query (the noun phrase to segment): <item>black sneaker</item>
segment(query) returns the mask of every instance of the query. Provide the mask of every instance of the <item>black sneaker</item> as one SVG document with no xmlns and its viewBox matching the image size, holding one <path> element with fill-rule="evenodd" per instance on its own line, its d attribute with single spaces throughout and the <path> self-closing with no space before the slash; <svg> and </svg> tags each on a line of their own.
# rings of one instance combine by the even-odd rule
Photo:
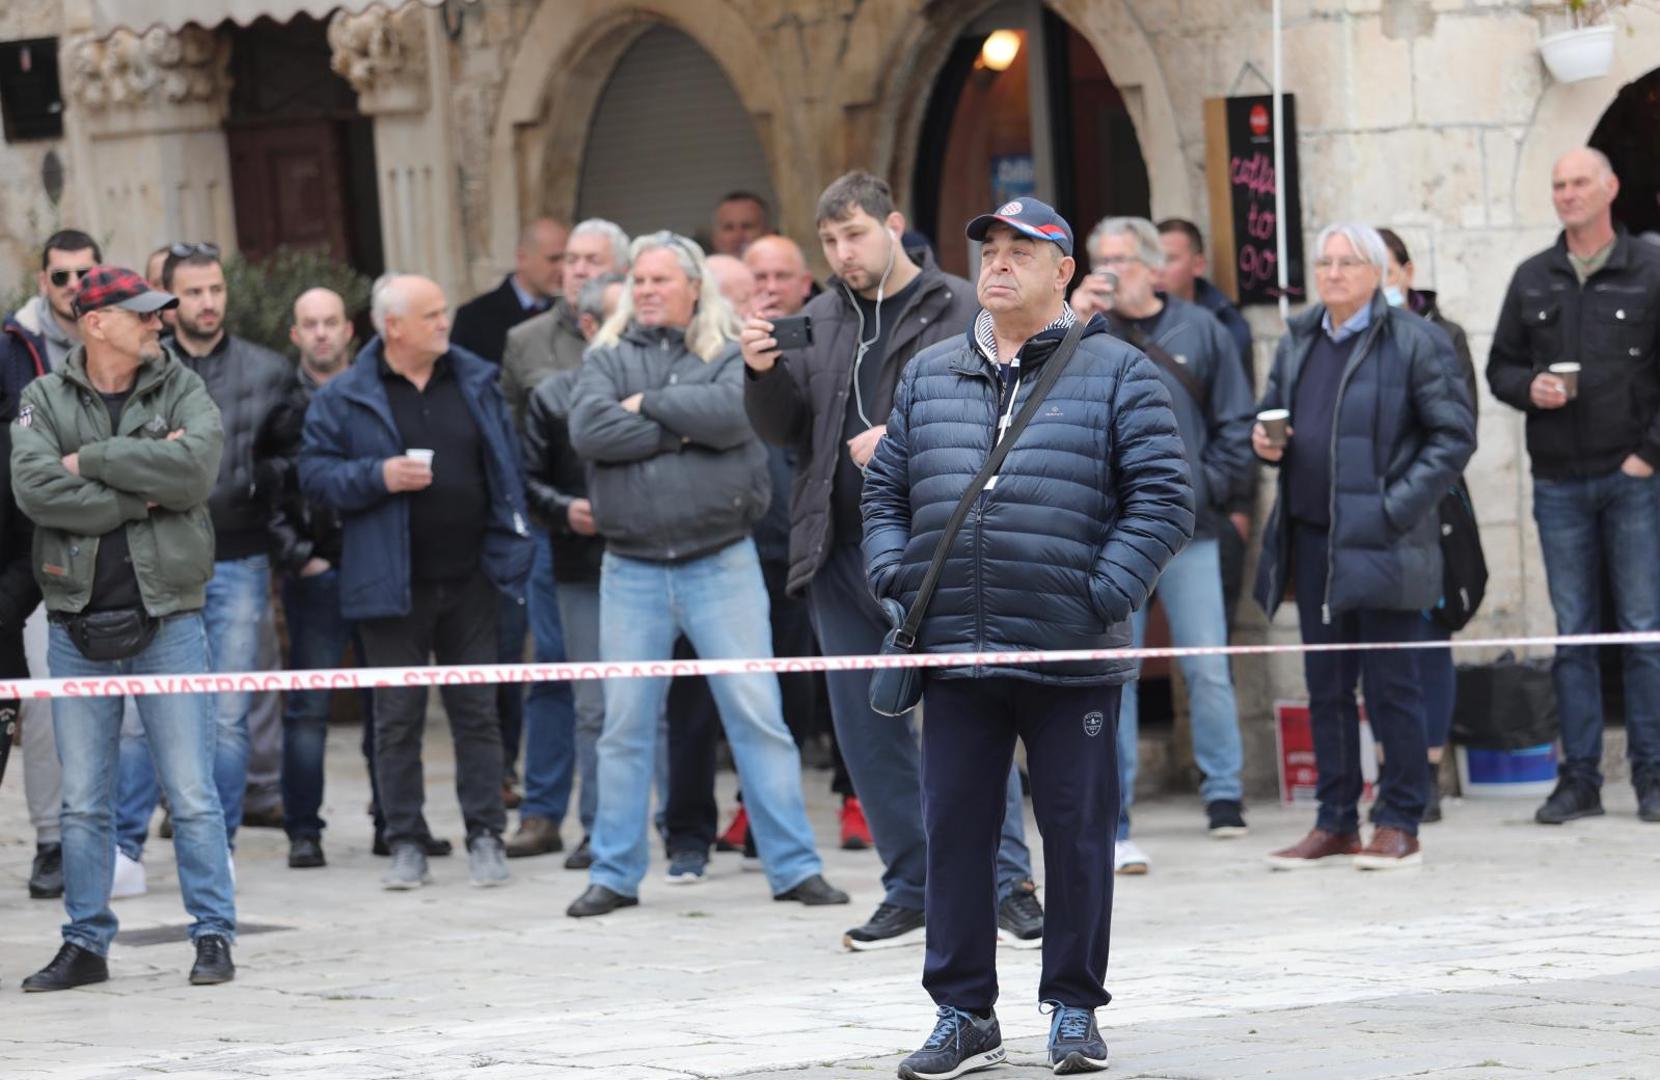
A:
<svg viewBox="0 0 1660 1080">
<path fill-rule="evenodd" d="M 998 905 L 998 941 L 1018 949 L 1036 949 L 1042 946 L 1044 922 L 1044 911 L 1036 897 L 1036 886 L 1029 882 L 1022 882 Z"/>
<path fill-rule="evenodd" d="M 606 915 L 623 908 L 638 906 L 638 898 L 625 896 L 600 885 L 590 885 L 567 909 L 566 915 L 573 918 L 582 918 Z"/>
<path fill-rule="evenodd" d="M 64 990 L 106 981 L 109 977 L 106 958 L 79 946 L 65 942 L 48 966 L 21 981 L 24 992 L 46 992 Z"/>
<path fill-rule="evenodd" d="M 580 844 L 564 860 L 564 868 L 568 870 L 587 870 L 592 866 L 593 858 L 591 851 L 589 837 L 585 836 Z"/>
<path fill-rule="evenodd" d="M 920 1049 L 907 1057 L 897 1068 L 900 1080 L 951 1080 L 966 1073 L 990 1067 L 1005 1060 L 1006 1052 L 1002 1044 L 999 1026 L 994 1013 L 983 1021 L 968 1012 L 948 1006 L 939 1006 L 934 1030 Z"/>
<path fill-rule="evenodd" d="M 807 906 L 825 906 L 846 904 L 850 902 L 848 894 L 836 888 L 826 881 L 822 875 L 814 874 L 787 891 L 774 896 L 775 901 L 783 902 L 790 901 L 799 902 Z"/>
<path fill-rule="evenodd" d="M 684 851 L 671 854 L 669 865 L 664 877 L 667 883 L 677 885 L 690 885 L 700 883 L 704 880 L 709 858 L 701 851 Z"/>
<path fill-rule="evenodd" d="M 1432 778 L 1428 789 L 1424 811 L 1420 819 L 1421 823 L 1439 823 L 1442 819 L 1441 796 L 1438 783 L 1432 771 Z"/>
<path fill-rule="evenodd" d="M 1588 780 L 1571 775 L 1562 775 L 1554 791 L 1536 813 L 1535 819 L 1538 823 L 1555 825 L 1582 818 L 1604 814 L 1598 787 Z"/>
<path fill-rule="evenodd" d="M 213 985 L 233 981 L 235 974 L 235 967 L 232 961 L 230 942 L 220 934 L 207 934 L 195 939 L 196 958 L 189 974 L 189 982 L 193 985 Z"/>
<path fill-rule="evenodd" d="M 1655 769 L 1636 777 L 1634 781 L 1639 803 L 1638 816 L 1642 822 L 1660 823 L 1660 769 Z"/>
<path fill-rule="evenodd" d="M 1206 805 L 1209 835 L 1214 838 L 1233 838 L 1245 836 L 1249 831 L 1242 812 L 1242 803 L 1238 800 L 1221 799 L 1209 801 Z"/>
<path fill-rule="evenodd" d="M 28 886 L 29 894 L 33 899 L 60 899 L 64 893 L 64 882 L 61 843 L 37 844 L 37 850 L 33 860 Z"/>
<path fill-rule="evenodd" d="M 1053 1073 L 1060 1075 L 1106 1070 L 1108 1066 L 1108 1049 L 1098 1030 L 1092 1009 L 1068 1006 L 1052 1000 L 1043 1003 L 1052 1014 L 1048 1046 Z"/>
<path fill-rule="evenodd" d="M 848 930 L 843 937 L 844 947 L 852 951 L 871 951 L 922 943 L 925 927 L 924 911 L 901 907 L 882 902 L 864 925 Z"/>
<path fill-rule="evenodd" d="M 303 835 L 291 839 L 287 865 L 291 868 L 314 868 L 326 866 L 326 862 L 319 836 Z"/>
</svg>

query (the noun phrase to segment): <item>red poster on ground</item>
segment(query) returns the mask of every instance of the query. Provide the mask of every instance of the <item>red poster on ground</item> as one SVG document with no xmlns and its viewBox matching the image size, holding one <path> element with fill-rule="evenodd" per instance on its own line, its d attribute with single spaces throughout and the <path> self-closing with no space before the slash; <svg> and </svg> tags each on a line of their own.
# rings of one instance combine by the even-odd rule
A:
<svg viewBox="0 0 1660 1080">
<path fill-rule="evenodd" d="M 1283 803 L 1315 803 L 1318 779 L 1309 709 L 1307 702 L 1280 701 L 1275 704 L 1275 726 L 1280 795 Z M 1362 801 L 1369 802 L 1374 798 L 1378 769 L 1377 752 L 1363 703 L 1359 702 L 1360 723 L 1359 727 L 1361 764 L 1364 782 Z"/>
</svg>

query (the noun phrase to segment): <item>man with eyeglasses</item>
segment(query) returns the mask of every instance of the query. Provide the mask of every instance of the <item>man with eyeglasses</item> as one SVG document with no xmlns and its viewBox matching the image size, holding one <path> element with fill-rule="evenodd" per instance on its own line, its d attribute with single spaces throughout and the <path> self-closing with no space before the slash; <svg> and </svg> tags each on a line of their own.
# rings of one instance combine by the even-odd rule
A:
<svg viewBox="0 0 1660 1080">
<path fill-rule="evenodd" d="M 283 506 L 270 477 L 285 471 L 276 463 L 296 457 L 298 447 L 277 437 L 274 429 L 284 410 L 303 401 L 294 365 L 277 353 L 227 332 L 227 287 L 219 248 L 211 243 L 175 243 L 162 267 L 162 282 L 177 299 L 174 335 L 162 343 L 204 381 L 223 418 L 224 453 L 209 504 L 214 536 L 214 566 L 202 612 L 215 672 L 243 672 L 259 669 L 261 620 L 269 603 L 272 557 L 285 565 L 300 555 L 293 530 L 282 520 Z M 242 820 L 248 768 L 250 692 L 216 693 L 215 781 L 224 811 L 227 837 L 233 845 Z M 142 855 L 146 828 L 159 794 L 134 739 L 124 747 L 119 807 L 119 869 L 123 882 L 142 881 Z"/>
<path fill-rule="evenodd" d="M 209 648 L 201 611 L 214 557 L 208 505 L 224 444 L 219 412 L 200 379 L 159 343 L 159 311 L 178 302 L 128 270 L 96 265 L 85 278 L 74 305 L 85 345 L 72 350 L 61 369 L 30 384 L 11 432 L 10 462 L 18 505 L 36 522 L 34 574 L 51 616 L 49 663 L 51 676 L 107 681 L 130 675 L 190 676 L 207 673 Z M 112 816 L 123 697 L 56 697 L 51 704 L 62 768 L 66 924 L 60 951 L 46 967 L 23 981 L 25 992 L 55 991 L 108 980 L 106 954 L 118 928 L 110 906 L 115 840 Z M 230 951 L 236 923 L 224 820 L 213 784 L 213 698 L 196 692 L 140 696 L 137 707 L 172 808 L 180 883 L 196 954 L 192 984 L 223 983 L 235 977 Z"/>
<path fill-rule="evenodd" d="M 43 247 L 37 294 L 0 324 L 0 415 L 8 424 L 16 414 L 23 388 L 38 376 L 61 369 L 67 355 L 81 340 L 72 306 L 87 272 L 102 260 L 98 244 L 83 231 L 68 229 L 52 234 Z M 61 772 L 47 702 L 25 700 L 20 707 L 23 782 L 37 847 L 27 888 L 34 899 L 54 899 L 63 895 L 62 847 L 60 830 Z M 20 635 L 18 648 L 27 661 L 0 668 L 0 675 L 20 677 L 45 670 L 47 626 L 42 610 L 30 603 L 35 612 L 17 611 L 12 619 L 0 618 L 0 633 Z"/>
</svg>

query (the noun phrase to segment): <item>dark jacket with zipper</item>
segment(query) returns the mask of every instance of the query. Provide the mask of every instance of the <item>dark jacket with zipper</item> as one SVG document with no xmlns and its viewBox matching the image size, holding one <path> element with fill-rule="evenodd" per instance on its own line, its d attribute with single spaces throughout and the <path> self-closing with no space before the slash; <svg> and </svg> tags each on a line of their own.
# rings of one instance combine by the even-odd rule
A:
<svg viewBox="0 0 1660 1080">
<path fill-rule="evenodd" d="M 1660 247 L 1633 240 L 1622 227 L 1616 227 L 1614 246 L 1606 264 L 1581 285 L 1568 258 L 1565 234 L 1550 248 L 1524 261 L 1514 274 L 1503 304 L 1489 354 L 1487 378 L 1495 397 L 1526 413 L 1526 439 L 1534 476 L 1546 479 L 1579 479 L 1611 475 L 1634 452 L 1652 467 L 1660 468 Z M 1532 380 L 1553 363 L 1579 362 L 1578 397 L 1560 409 L 1541 410 L 1531 403 Z"/>
<path fill-rule="evenodd" d="M 802 312 L 812 319 L 814 341 L 807 349 L 785 355 L 767 373 L 758 375 L 746 368 L 743 404 L 756 431 L 765 441 L 794 450 L 798 456 L 791 493 L 788 592 L 799 596 L 825 561 L 830 544 L 859 542 L 860 537 L 832 537 L 832 490 L 840 457 L 849 453 L 843 441 L 843 423 L 852 389 L 854 356 L 865 329 L 863 315 L 844 283 L 833 279 L 828 289 L 808 303 Z M 873 422 L 884 423 L 891 410 L 895 388 L 906 364 L 922 350 L 938 342 L 955 339 L 969 329 L 979 308 L 972 283 L 943 272 L 924 254 L 916 290 L 895 323 L 882 362 L 878 392 L 868 413 Z"/>
<path fill-rule="evenodd" d="M 590 347 L 580 371 L 568 422 L 573 446 L 589 463 L 589 496 L 598 530 L 611 553 L 637 559 L 675 563 L 708 555 L 748 537 L 770 503 L 771 485 L 766 448 L 756 436 L 743 409 L 743 360 L 735 343 L 709 362 L 690 351 L 679 328 L 630 325 L 616 344 Z M 628 412 L 619 403 L 636 393 L 644 393 L 639 413 Z"/>
<path fill-rule="evenodd" d="M 360 352 L 350 368 L 320 388 L 306 411 L 299 474 L 302 495 L 313 504 L 339 511 L 343 527 L 340 578 L 342 614 L 350 620 L 407 616 L 412 607 L 409 497 L 387 490 L 382 469 L 386 459 L 404 454 L 404 442 L 395 422 L 380 373 L 382 340 L 376 336 Z M 483 446 L 490 510 L 483 542 L 482 571 L 501 593 L 523 604 L 533 556 L 518 446 L 498 384 L 498 368 L 454 345 L 447 354 Z"/>
<path fill-rule="evenodd" d="M 298 449 L 297 441 L 281 438 L 272 425 L 284 410 L 304 406 L 294 363 L 268 349 L 227 333 L 213 351 L 200 358 L 187 353 L 174 338 L 164 340 L 186 368 L 200 376 L 222 414 L 225 440 L 220 470 L 209 505 L 216 536 L 216 559 L 224 561 L 268 553 L 280 562 L 293 559 L 291 549 L 297 540 L 292 523 L 284 520 L 281 490 L 261 480 L 287 471 Z"/>
<path fill-rule="evenodd" d="M 1185 380 L 1162 363 L 1152 360 L 1169 394 L 1190 464 L 1197 516 L 1194 537 L 1214 539 L 1220 528 L 1232 528 L 1225 520 L 1241 493 L 1254 487 L 1255 460 L 1249 447 L 1254 404 L 1244 372 L 1239 368 L 1233 342 L 1220 322 L 1203 308 L 1172 296 L 1161 296 L 1165 305 L 1149 339 L 1174 360 L 1197 386 L 1190 388 Z M 1125 341 L 1133 340 L 1123 319 L 1108 317 L 1109 330 Z"/>
<path fill-rule="evenodd" d="M 312 558 L 322 558 L 337 568 L 342 554 L 342 524 L 338 511 L 306 500 L 300 489 L 297 449 L 302 443 L 305 416 L 311 400 L 321 385 L 302 366 L 299 373 L 299 394 L 279 406 L 262 430 L 262 439 L 271 440 L 256 445 L 256 459 L 260 464 L 260 483 L 276 501 L 276 545 L 274 553 L 279 568 L 297 575 Z M 285 454 L 276 448 L 288 448 Z"/>
<path fill-rule="evenodd" d="M 1162 570 L 1193 534 L 1194 507 L 1187 460 L 1167 391 L 1149 359 L 1109 334 L 1098 316 L 1089 325 L 1074 356 L 1005 460 L 994 487 L 983 493 L 956 537 L 918 634 L 916 651 L 935 653 L 1125 648 L 1131 642 L 1130 615 L 1147 601 Z M 918 354 L 902 374 L 888 427 L 867 470 L 863 501 L 867 571 L 873 595 L 911 607 L 949 516 L 990 453 L 1000 416 L 1009 409 L 995 359 L 987 356 L 970 331 Z M 1008 676 L 1052 684 L 1121 683 L 1134 677 L 1135 661 L 1117 659 L 1022 667 L 933 669 L 932 677 Z M 1054 326 L 1025 343 L 1014 411 L 1018 413 L 1065 331 Z"/>
<path fill-rule="evenodd" d="M 1330 534 L 1325 615 L 1360 609 L 1419 610 L 1437 606 L 1443 583 L 1438 504 L 1461 473 L 1475 446 L 1474 414 L 1448 335 L 1420 317 L 1388 306 L 1380 292 L 1373 296 L 1370 325 L 1361 331 L 1343 369 L 1334 406 L 1332 444 L 1320 450 L 1330 455 Z M 1325 306 L 1318 304 L 1292 318 L 1279 344 L 1259 410 L 1291 407 L 1303 368 L 1322 328 Z M 1256 588 L 1258 603 L 1272 617 L 1291 579 L 1292 527 L 1288 519 L 1286 469 L 1279 469 L 1275 505 L 1265 527 Z M 1291 422 L 1294 453 L 1296 417 Z"/>
<path fill-rule="evenodd" d="M 7 463 L 0 485 L 0 678 L 26 678 L 28 674 L 22 639 L 24 623 L 41 601 L 41 593 L 31 568 L 32 523 L 16 503 L 13 491 L 12 471 L 9 466 L 12 422 L 16 419 L 19 402 L 0 386 L 0 456 L 0 460 Z"/>
<path fill-rule="evenodd" d="M 556 582 L 571 584 L 593 584 L 599 581 L 605 543 L 603 537 L 580 535 L 570 528 L 568 512 L 572 501 L 588 498 L 586 467 L 571 444 L 569 434 L 569 410 L 578 370 L 563 370 L 542 379 L 530 395 L 524 412 L 523 439 L 527 497 L 533 521 L 548 533 Z"/>
</svg>

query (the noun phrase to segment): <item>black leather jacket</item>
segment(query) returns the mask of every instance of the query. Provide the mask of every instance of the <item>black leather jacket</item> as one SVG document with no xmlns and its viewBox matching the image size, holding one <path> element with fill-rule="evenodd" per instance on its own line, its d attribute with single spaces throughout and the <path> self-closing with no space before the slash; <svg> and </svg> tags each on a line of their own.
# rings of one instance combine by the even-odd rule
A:
<svg viewBox="0 0 1660 1080">
<path fill-rule="evenodd" d="M 312 557 L 319 557 L 338 567 L 342 548 L 342 524 L 338 511 L 309 503 L 301 494 L 296 455 L 292 450 L 300 445 L 307 406 L 320 384 L 301 366 L 296 392 L 278 406 L 260 432 L 261 439 L 254 452 L 259 465 L 261 490 L 269 492 L 273 504 L 270 517 L 273 558 L 278 568 L 296 574 Z"/>
<path fill-rule="evenodd" d="M 532 520 L 549 534 L 556 582 L 571 584 L 591 584 L 599 582 L 604 549 L 603 537 L 578 535 L 569 527 L 568 510 L 572 500 L 587 498 L 586 465 L 570 444 L 568 422 L 570 403 L 578 371 L 574 369 L 555 373 L 542 380 L 528 398 L 523 427 L 523 449 L 527 498 Z"/>
</svg>

